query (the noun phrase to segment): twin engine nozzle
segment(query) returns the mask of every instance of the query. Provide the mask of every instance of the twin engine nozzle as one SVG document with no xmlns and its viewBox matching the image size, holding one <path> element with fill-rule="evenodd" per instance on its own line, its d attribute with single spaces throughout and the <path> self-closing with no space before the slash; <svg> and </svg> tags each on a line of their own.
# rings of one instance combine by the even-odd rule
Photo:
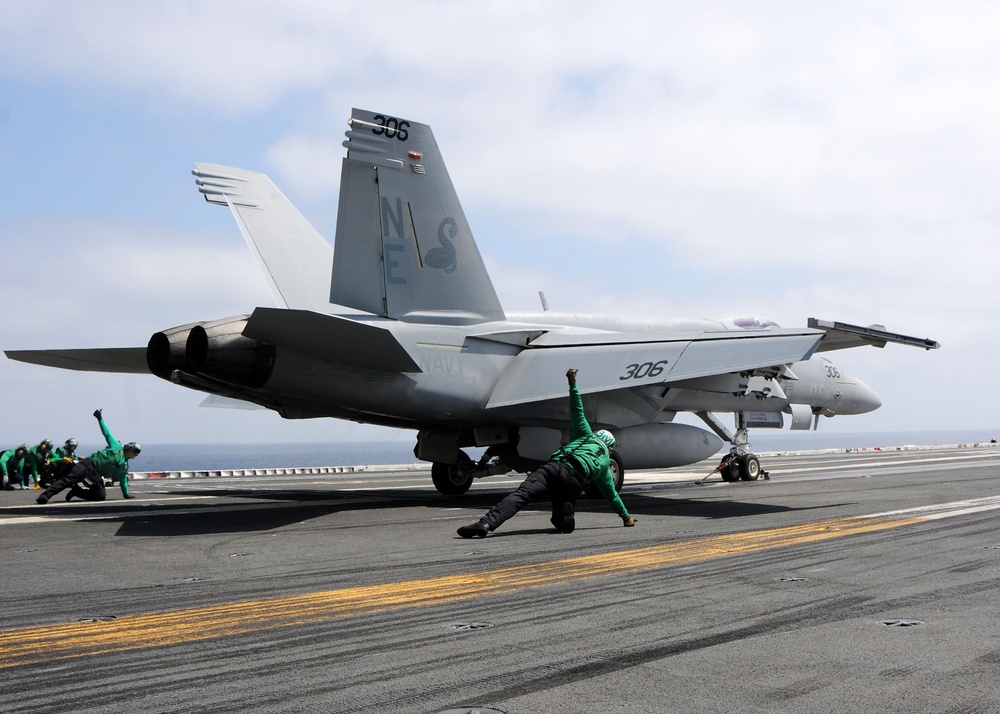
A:
<svg viewBox="0 0 1000 714">
<path fill-rule="evenodd" d="M 178 370 L 233 385 L 258 388 L 264 385 L 270 377 L 274 366 L 276 349 L 272 346 L 258 342 L 242 335 L 248 319 L 247 314 L 211 322 L 188 324 L 153 334 L 148 343 L 146 355 L 148 368 L 156 376 L 169 380 L 174 371 Z"/>
</svg>

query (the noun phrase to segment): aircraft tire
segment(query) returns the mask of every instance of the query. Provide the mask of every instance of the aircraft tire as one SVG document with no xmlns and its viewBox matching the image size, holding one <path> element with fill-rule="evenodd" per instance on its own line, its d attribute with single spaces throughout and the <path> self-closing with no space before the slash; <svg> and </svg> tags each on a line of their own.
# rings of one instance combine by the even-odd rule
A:
<svg viewBox="0 0 1000 714">
<path fill-rule="evenodd" d="M 740 479 L 748 481 L 754 481 L 758 479 L 761 473 L 760 463 L 758 458 L 755 454 L 751 454 L 742 457 L 738 460 L 739 464 L 739 469 Z"/>
<path fill-rule="evenodd" d="M 438 462 L 433 462 L 431 474 L 434 486 L 441 494 L 450 496 L 461 495 L 468 491 L 471 486 L 473 479 L 471 473 L 460 469 L 458 465 L 451 465 Z"/>
<path fill-rule="evenodd" d="M 725 482 L 736 482 L 741 479 L 739 459 L 733 458 L 727 456 L 728 462 L 724 459 L 720 475 Z"/>
</svg>

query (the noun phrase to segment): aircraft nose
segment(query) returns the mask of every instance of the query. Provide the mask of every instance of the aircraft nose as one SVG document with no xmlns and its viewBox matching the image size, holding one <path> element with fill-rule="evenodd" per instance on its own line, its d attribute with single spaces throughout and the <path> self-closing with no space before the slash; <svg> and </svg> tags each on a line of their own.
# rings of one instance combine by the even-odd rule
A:
<svg viewBox="0 0 1000 714">
<path fill-rule="evenodd" d="M 859 380 L 857 384 L 858 388 L 858 400 L 856 409 L 856 413 L 865 413 L 873 411 L 877 409 L 882 405 L 882 401 L 875 391 L 867 385 Z"/>
</svg>

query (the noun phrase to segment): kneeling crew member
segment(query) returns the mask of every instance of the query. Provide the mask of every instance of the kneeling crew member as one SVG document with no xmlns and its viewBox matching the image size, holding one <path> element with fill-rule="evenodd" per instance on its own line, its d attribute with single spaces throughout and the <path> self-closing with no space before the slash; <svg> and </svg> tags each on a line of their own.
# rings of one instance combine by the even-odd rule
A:
<svg viewBox="0 0 1000 714">
<path fill-rule="evenodd" d="M 78 443 L 74 437 L 66 440 L 63 446 L 59 447 L 54 450 L 50 464 L 52 472 L 51 483 L 66 474 L 78 460 L 78 458 L 75 453 Z M 47 488 L 48 483 L 44 484 Z"/>
<path fill-rule="evenodd" d="M 23 489 L 24 485 L 21 474 L 25 457 L 29 448 L 26 444 L 22 444 L 15 449 L 11 449 L 0 452 L 0 476 L 2 476 L 2 486 L 3 490 L 15 490 L 14 482 L 16 481 L 19 487 Z"/>
<path fill-rule="evenodd" d="M 552 502 L 552 523 L 559 532 L 570 533 L 575 529 L 575 501 L 588 484 L 594 484 L 611 506 L 621 517 L 626 528 L 636 524 L 616 491 L 610 467 L 610 448 L 616 443 L 613 435 L 604 429 L 594 433 L 585 417 L 582 398 L 576 385 L 577 370 L 571 369 L 566 372 L 569 386 L 571 426 L 569 442 L 554 453 L 549 461 L 530 474 L 515 491 L 500 502 L 475 523 L 459 528 L 457 532 L 463 538 L 484 537 L 518 512 L 525 504 L 546 494 Z"/>
<path fill-rule="evenodd" d="M 36 499 L 38 504 L 45 504 L 54 496 L 65 488 L 70 487 L 65 500 L 71 500 L 73 496 L 92 501 L 103 501 L 107 497 L 103 478 L 118 479 L 126 477 L 128 472 L 128 461 L 135 458 L 141 451 L 140 445 L 134 442 L 129 442 L 123 446 L 111 433 L 102 416 L 102 410 L 98 409 L 93 414 L 98 421 L 107 444 L 106 448 L 78 461 L 61 477 L 54 482 Z"/>
</svg>

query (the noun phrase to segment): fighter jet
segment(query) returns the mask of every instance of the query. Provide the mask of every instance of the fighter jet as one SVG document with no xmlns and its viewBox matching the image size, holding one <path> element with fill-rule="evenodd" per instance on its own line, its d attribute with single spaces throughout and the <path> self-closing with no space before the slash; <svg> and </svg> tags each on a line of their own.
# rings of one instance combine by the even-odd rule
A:
<svg viewBox="0 0 1000 714">
<path fill-rule="evenodd" d="M 816 353 L 865 345 L 903 344 L 935 350 L 937 342 L 844 323 L 810 319 L 804 328 L 783 328 L 762 318 L 696 319 L 639 318 L 555 313 L 507 314 L 501 306 L 429 126 L 387 114 L 354 109 L 348 122 L 334 248 L 321 236 L 263 173 L 199 162 L 193 171 L 199 191 L 209 203 L 229 207 L 267 280 L 278 307 L 255 307 L 250 313 L 170 328 L 150 336 L 146 347 L 5 352 L 10 359 L 65 369 L 151 374 L 184 387 L 270 409 L 289 419 L 330 417 L 415 431 L 415 456 L 432 464 L 432 481 L 443 494 L 463 494 L 476 477 L 529 469 L 548 458 L 568 434 L 569 418 L 563 376 L 568 368 L 578 368 L 588 421 L 617 435 L 613 467 L 620 488 L 626 467 L 638 469 L 673 467 L 702 461 L 731 445 L 720 467 L 724 480 L 757 479 L 762 467 L 749 442 L 748 429 L 781 427 L 788 416 L 792 430 L 814 427 L 819 418 L 870 412 L 882 404 L 873 390 Z M 709 429 L 674 421 L 682 411 L 698 415 Z M 720 413 L 734 414 L 732 430 L 718 417 Z M 475 462 L 465 450 L 486 448 Z"/>
</svg>

